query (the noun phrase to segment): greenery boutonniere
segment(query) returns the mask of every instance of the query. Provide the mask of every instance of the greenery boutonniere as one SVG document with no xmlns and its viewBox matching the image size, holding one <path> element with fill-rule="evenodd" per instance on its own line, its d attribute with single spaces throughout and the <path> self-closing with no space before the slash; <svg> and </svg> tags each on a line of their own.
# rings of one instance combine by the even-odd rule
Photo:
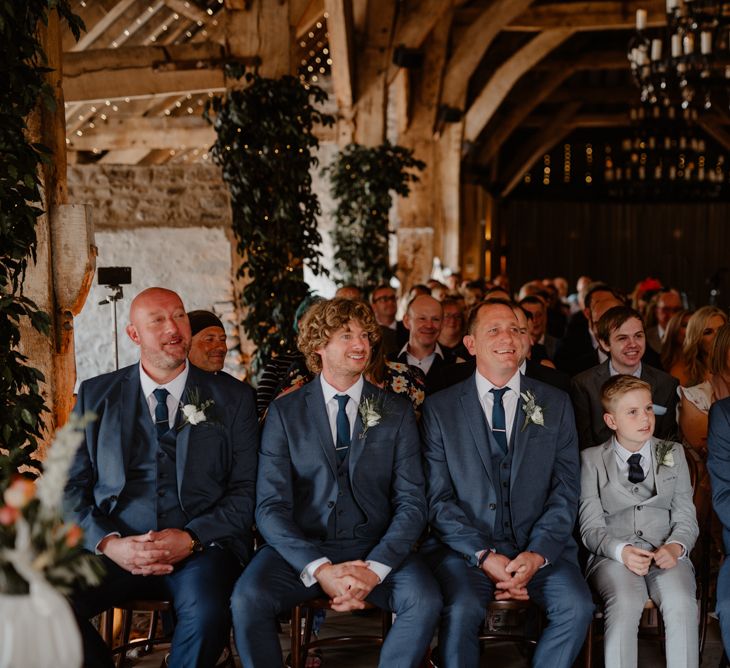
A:
<svg viewBox="0 0 730 668">
<path fill-rule="evenodd" d="M 187 403 L 183 404 L 181 408 L 183 419 L 179 427 L 179 431 L 188 424 L 194 426 L 209 420 L 205 410 L 214 405 L 214 401 L 210 399 L 203 401 L 197 388 L 191 388 L 186 392 Z"/>
<path fill-rule="evenodd" d="M 675 464 L 673 454 L 674 443 L 670 441 L 658 441 L 655 447 L 655 451 L 657 464 L 656 472 L 658 473 L 661 466 L 665 466 L 671 469 Z"/>
<path fill-rule="evenodd" d="M 529 390 L 519 394 L 523 400 L 522 409 L 525 414 L 525 420 L 521 429 L 523 432 L 529 424 L 534 424 L 540 426 L 544 426 L 544 415 L 543 408 L 536 403 L 536 399 L 533 393 Z"/>
<path fill-rule="evenodd" d="M 382 420 L 385 415 L 385 395 L 379 394 L 363 398 L 358 406 L 358 410 L 362 424 L 362 430 L 360 435 L 360 439 L 364 438 L 369 428 L 377 426 Z"/>
</svg>

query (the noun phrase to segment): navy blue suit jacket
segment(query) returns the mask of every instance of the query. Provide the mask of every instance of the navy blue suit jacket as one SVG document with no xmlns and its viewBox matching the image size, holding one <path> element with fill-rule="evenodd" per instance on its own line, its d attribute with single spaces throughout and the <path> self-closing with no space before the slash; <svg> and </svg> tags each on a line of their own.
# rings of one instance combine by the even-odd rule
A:
<svg viewBox="0 0 730 668">
<path fill-rule="evenodd" d="M 188 519 L 186 526 L 205 544 L 213 542 L 231 548 L 242 562 L 251 559 L 258 432 L 254 390 L 227 374 L 211 374 L 189 364 L 186 391 L 197 388 L 202 402 L 212 398 L 214 403 L 206 412 L 212 419 L 194 426 L 187 424 L 178 431 L 176 442 L 176 470 L 179 502 Z M 138 363 L 120 370 L 93 378 L 81 384 L 74 412 L 80 415 L 92 411 L 97 418 L 85 427 L 85 438 L 72 464 L 65 492 L 64 505 L 67 517 L 77 522 L 85 531 L 85 546 L 92 551 L 104 536 L 119 531 L 114 519 L 114 510 L 125 483 L 141 389 Z"/>
<path fill-rule="evenodd" d="M 433 532 L 441 541 L 460 554 L 473 565 L 477 564 L 476 552 L 493 547 L 497 497 L 492 472 L 486 420 L 477 394 L 475 376 L 425 399 L 422 418 L 429 518 Z M 525 415 L 520 398 L 516 415 L 511 445 L 513 456 L 509 494 L 509 513 L 518 548 L 522 551 L 535 551 L 553 563 L 560 558 L 577 561 L 577 548 L 572 536 L 580 494 L 580 470 L 574 417 L 568 394 L 536 380 L 520 376 L 521 392 L 531 391 L 544 412 L 544 426 L 530 424 L 523 430 Z"/>
<path fill-rule="evenodd" d="M 327 537 L 328 520 L 338 497 L 337 466 L 335 450 L 320 380 L 319 375 L 301 389 L 281 397 L 271 404 L 262 435 L 258 469 L 256 521 L 258 529 L 267 542 L 300 574 L 309 563 L 325 556 L 320 545 Z M 356 419 L 349 454 L 349 472 L 353 497 L 367 520 L 355 529 L 355 538 L 372 541 L 374 546 L 365 559 L 379 562 L 396 569 L 411 551 L 426 524 L 426 506 L 420 442 L 411 403 L 399 396 L 380 389 L 365 381 L 361 400 L 375 396 L 383 397 L 382 421 L 377 425 L 369 427 L 364 434 L 360 414 Z"/>
</svg>

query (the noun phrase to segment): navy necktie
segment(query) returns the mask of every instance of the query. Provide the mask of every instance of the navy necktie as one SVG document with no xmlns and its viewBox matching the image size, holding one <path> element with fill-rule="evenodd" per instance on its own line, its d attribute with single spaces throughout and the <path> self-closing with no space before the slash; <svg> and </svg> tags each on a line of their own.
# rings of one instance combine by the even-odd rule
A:
<svg viewBox="0 0 730 668">
<path fill-rule="evenodd" d="M 158 402 L 155 408 L 155 422 L 158 439 L 162 437 L 170 428 L 169 421 L 169 416 L 167 404 L 167 397 L 169 393 L 165 388 L 158 388 L 153 391 L 153 393 Z"/>
<path fill-rule="evenodd" d="M 629 481 L 632 483 L 638 483 L 643 481 L 646 476 L 640 464 L 641 460 L 641 455 L 638 453 L 634 453 L 629 457 L 627 461 L 629 465 Z"/>
<path fill-rule="evenodd" d="M 503 395 L 509 390 L 508 386 L 500 389 L 492 388 L 490 391 L 494 396 L 492 415 L 492 432 L 496 441 L 505 455 L 508 450 L 508 444 L 506 430 L 506 418 L 503 403 Z"/>
<path fill-rule="evenodd" d="M 346 406 L 349 400 L 349 395 L 335 395 L 334 397 L 337 401 L 339 406 L 336 421 L 336 450 L 338 458 L 338 463 L 342 463 L 346 456 L 351 440 L 349 419 L 346 412 Z"/>
</svg>

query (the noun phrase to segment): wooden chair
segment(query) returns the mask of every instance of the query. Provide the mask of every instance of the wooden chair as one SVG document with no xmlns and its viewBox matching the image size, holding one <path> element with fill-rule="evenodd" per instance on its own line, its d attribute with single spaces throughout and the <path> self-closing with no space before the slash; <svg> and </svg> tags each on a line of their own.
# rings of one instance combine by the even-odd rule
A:
<svg viewBox="0 0 730 668">
<path fill-rule="evenodd" d="M 150 653 L 156 645 L 171 643 L 172 637 L 168 635 L 157 636 L 157 630 L 162 613 L 172 613 L 172 603 L 167 600 L 144 600 L 138 599 L 127 602 L 117 607 L 122 611 L 122 624 L 120 644 L 113 646 L 113 608 L 103 613 L 102 626 L 102 634 L 106 642 L 110 645 L 112 655 L 116 657 L 116 668 L 123 668 L 128 652 L 142 646 L 144 653 Z M 131 636 L 133 617 L 134 613 L 150 613 L 150 620 L 146 637 L 130 640 Z M 216 665 L 221 668 L 225 667 L 234 668 L 235 664 L 229 640 L 227 650 Z M 166 664 L 166 657 L 163 657 L 160 666 L 164 668 Z"/>
<path fill-rule="evenodd" d="M 498 601 L 494 600 L 487 604 L 484 627 L 479 637 L 481 643 L 492 641 L 510 641 L 523 643 L 527 648 L 532 649 L 536 646 L 543 628 L 545 616 L 542 610 L 532 601 L 522 601 L 512 600 Z M 529 628 L 531 620 L 535 622 L 533 629 Z M 535 631 L 531 636 L 530 631 Z"/>
<path fill-rule="evenodd" d="M 291 618 L 291 668 L 304 668 L 308 650 L 319 647 L 333 647 L 345 645 L 372 645 L 381 646 L 392 625 L 392 612 L 385 610 L 381 610 L 381 633 L 377 635 L 361 634 L 343 635 L 334 637 L 312 639 L 312 622 L 314 611 L 318 609 L 332 610 L 327 598 L 316 598 L 297 605 L 292 609 Z M 374 605 L 366 603 L 365 609 L 376 609 Z"/>
</svg>

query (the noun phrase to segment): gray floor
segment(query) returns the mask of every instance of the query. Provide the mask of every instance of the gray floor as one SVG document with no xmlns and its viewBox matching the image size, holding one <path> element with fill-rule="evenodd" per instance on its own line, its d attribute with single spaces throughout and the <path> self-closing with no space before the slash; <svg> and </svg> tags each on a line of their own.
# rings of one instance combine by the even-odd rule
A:
<svg viewBox="0 0 730 668">
<path fill-rule="evenodd" d="M 378 654 L 377 649 L 360 646 L 354 647 L 324 650 L 322 668 L 371 668 L 377 666 Z M 482 656 L 481 666 L 492 668 L 519 668 L 531 665 L 529 659 L 522 654 L 518 645 L 510 642 L 493 642 L 488 644 Z M 380 622 L 378 617 L 356 617 L 349 614 L 330 613 L 322 630 L 322 637 L 360 632 L 375 634 L 379 631 Z M 710 619 L 708 627 L 708 635 L 701 665 L 710 668 L 717 668 L 722 654 L 722 645 L 719 638 L 719 630 L 716 620 Z M 665 665 L 660 643 L 650 640 L 641 640 L 639 652 L 639 665 L 643 668 L 658 668 Z M 166 649 L 162 648 L 138 660 L 130 661 L 127 665 L 145 668 L 159 668 Z M 285 624 L 281 638 L 285 657 L 289 648 L 288 628 Z M 597 659 L 593 665 L 598 668 L 602 665 L 601 648 L 597 646 Z M 237 661 L 236 666 L 242 665 Z M 583 665 L 579 661 L 576 665 Z"/>
</svg>

